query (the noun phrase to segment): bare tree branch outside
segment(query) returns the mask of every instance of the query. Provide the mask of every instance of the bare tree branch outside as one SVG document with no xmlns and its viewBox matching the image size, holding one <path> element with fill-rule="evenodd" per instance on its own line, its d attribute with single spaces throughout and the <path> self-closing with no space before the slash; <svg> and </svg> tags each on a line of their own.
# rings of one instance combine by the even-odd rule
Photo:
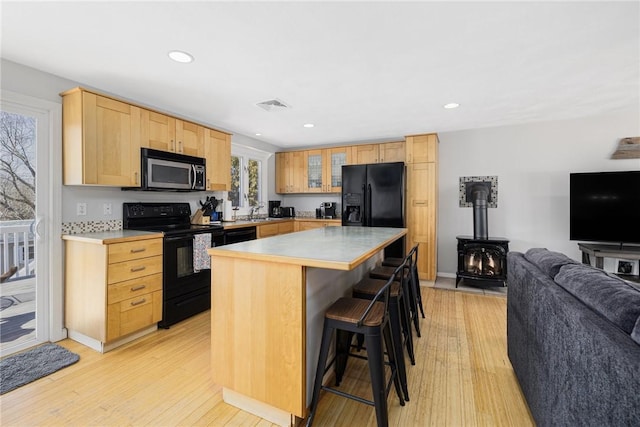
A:
<svg viewBox="0 0 640 427">
<path fill-rule="evenodd" d="M 0 116 L 0 220 L 9 220 L 32 219 L 35 215 L 35 180 L 36 172 L 35 168 L 36 124 L 35 118 L 1 111 Z"/>
</svg>

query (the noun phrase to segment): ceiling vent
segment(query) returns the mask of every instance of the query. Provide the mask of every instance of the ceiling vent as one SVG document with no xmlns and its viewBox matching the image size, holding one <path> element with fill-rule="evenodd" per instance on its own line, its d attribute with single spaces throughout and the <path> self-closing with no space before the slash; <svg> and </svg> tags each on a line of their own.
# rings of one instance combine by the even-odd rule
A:
<svg viewBox="0 0 640 427">
<path fill-rule="evenodd" d="M 255 104 L 266 111 L 271 112 L 283 111 L 292 107 L 281 100 L 277 99 L 268 100 Z"/>
</svg>

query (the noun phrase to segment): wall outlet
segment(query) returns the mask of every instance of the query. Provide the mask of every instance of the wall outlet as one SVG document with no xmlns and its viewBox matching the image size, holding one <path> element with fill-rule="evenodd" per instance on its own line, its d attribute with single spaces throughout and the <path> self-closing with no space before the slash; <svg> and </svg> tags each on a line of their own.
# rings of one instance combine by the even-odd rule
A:
<svg viewBox="0 0 640 427">
<path fill-rule="evenodd" d="M 77 210 L 76 212 L 78 216 L 86 216 L 87 214 L 87 204 L 85 203 L 77 203 Z"/>
<path fill-rule="evenodd" d="M 112 204 L 110 203 L 104 203 L 103 206 L 103 214 L 106 215 L 112 215 Z"/>
</svg>

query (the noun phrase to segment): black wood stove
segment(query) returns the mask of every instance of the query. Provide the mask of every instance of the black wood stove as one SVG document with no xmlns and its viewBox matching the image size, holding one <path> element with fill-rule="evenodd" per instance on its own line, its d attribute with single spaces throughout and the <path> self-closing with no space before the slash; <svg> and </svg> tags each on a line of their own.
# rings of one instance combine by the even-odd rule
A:
<svg viewBox="0 0 640 427">
<path fill-rule="evenodd" d="M 473 202 L 473 214 L 474 236 L 457 236 L 458 266 L 456 276 L 456 288 L 462 278 L 471 285 L 487 286 L 506 286 L 507 272 L 507 266 L 508 240 L 500 237 L 488 237 L 487 209 L 490 198 L 490 182 L 468 182 L 466 186 L 466 199 Z"/>
<path fill-rule="evenodd" d="M 506 286 L 507 270 L 507 256 L 509 240 L 498 237 L 482 239 L 477 239 L 471 236 L 457 236 L 458 267 L 456 277 L 456 288 L 461 279 L 472 284 L 487 286 Z"/>
</svg>

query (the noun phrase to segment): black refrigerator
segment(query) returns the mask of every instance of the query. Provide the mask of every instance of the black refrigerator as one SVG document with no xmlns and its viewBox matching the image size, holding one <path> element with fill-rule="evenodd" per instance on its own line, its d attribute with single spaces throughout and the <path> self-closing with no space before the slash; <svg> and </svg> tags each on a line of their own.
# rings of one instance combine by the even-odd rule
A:
<svg viewBox="0 0 640 427">
<path fill-rule="evenodd" d="M 395 227 L 400 228 L 405 227 L 405 166 L 403 162 L 388 163 L 342 166 L 342 226 Z M 385 249 L 385 257 L 404 257 L 405 251 L 404 237 Z"/>
</svg>

